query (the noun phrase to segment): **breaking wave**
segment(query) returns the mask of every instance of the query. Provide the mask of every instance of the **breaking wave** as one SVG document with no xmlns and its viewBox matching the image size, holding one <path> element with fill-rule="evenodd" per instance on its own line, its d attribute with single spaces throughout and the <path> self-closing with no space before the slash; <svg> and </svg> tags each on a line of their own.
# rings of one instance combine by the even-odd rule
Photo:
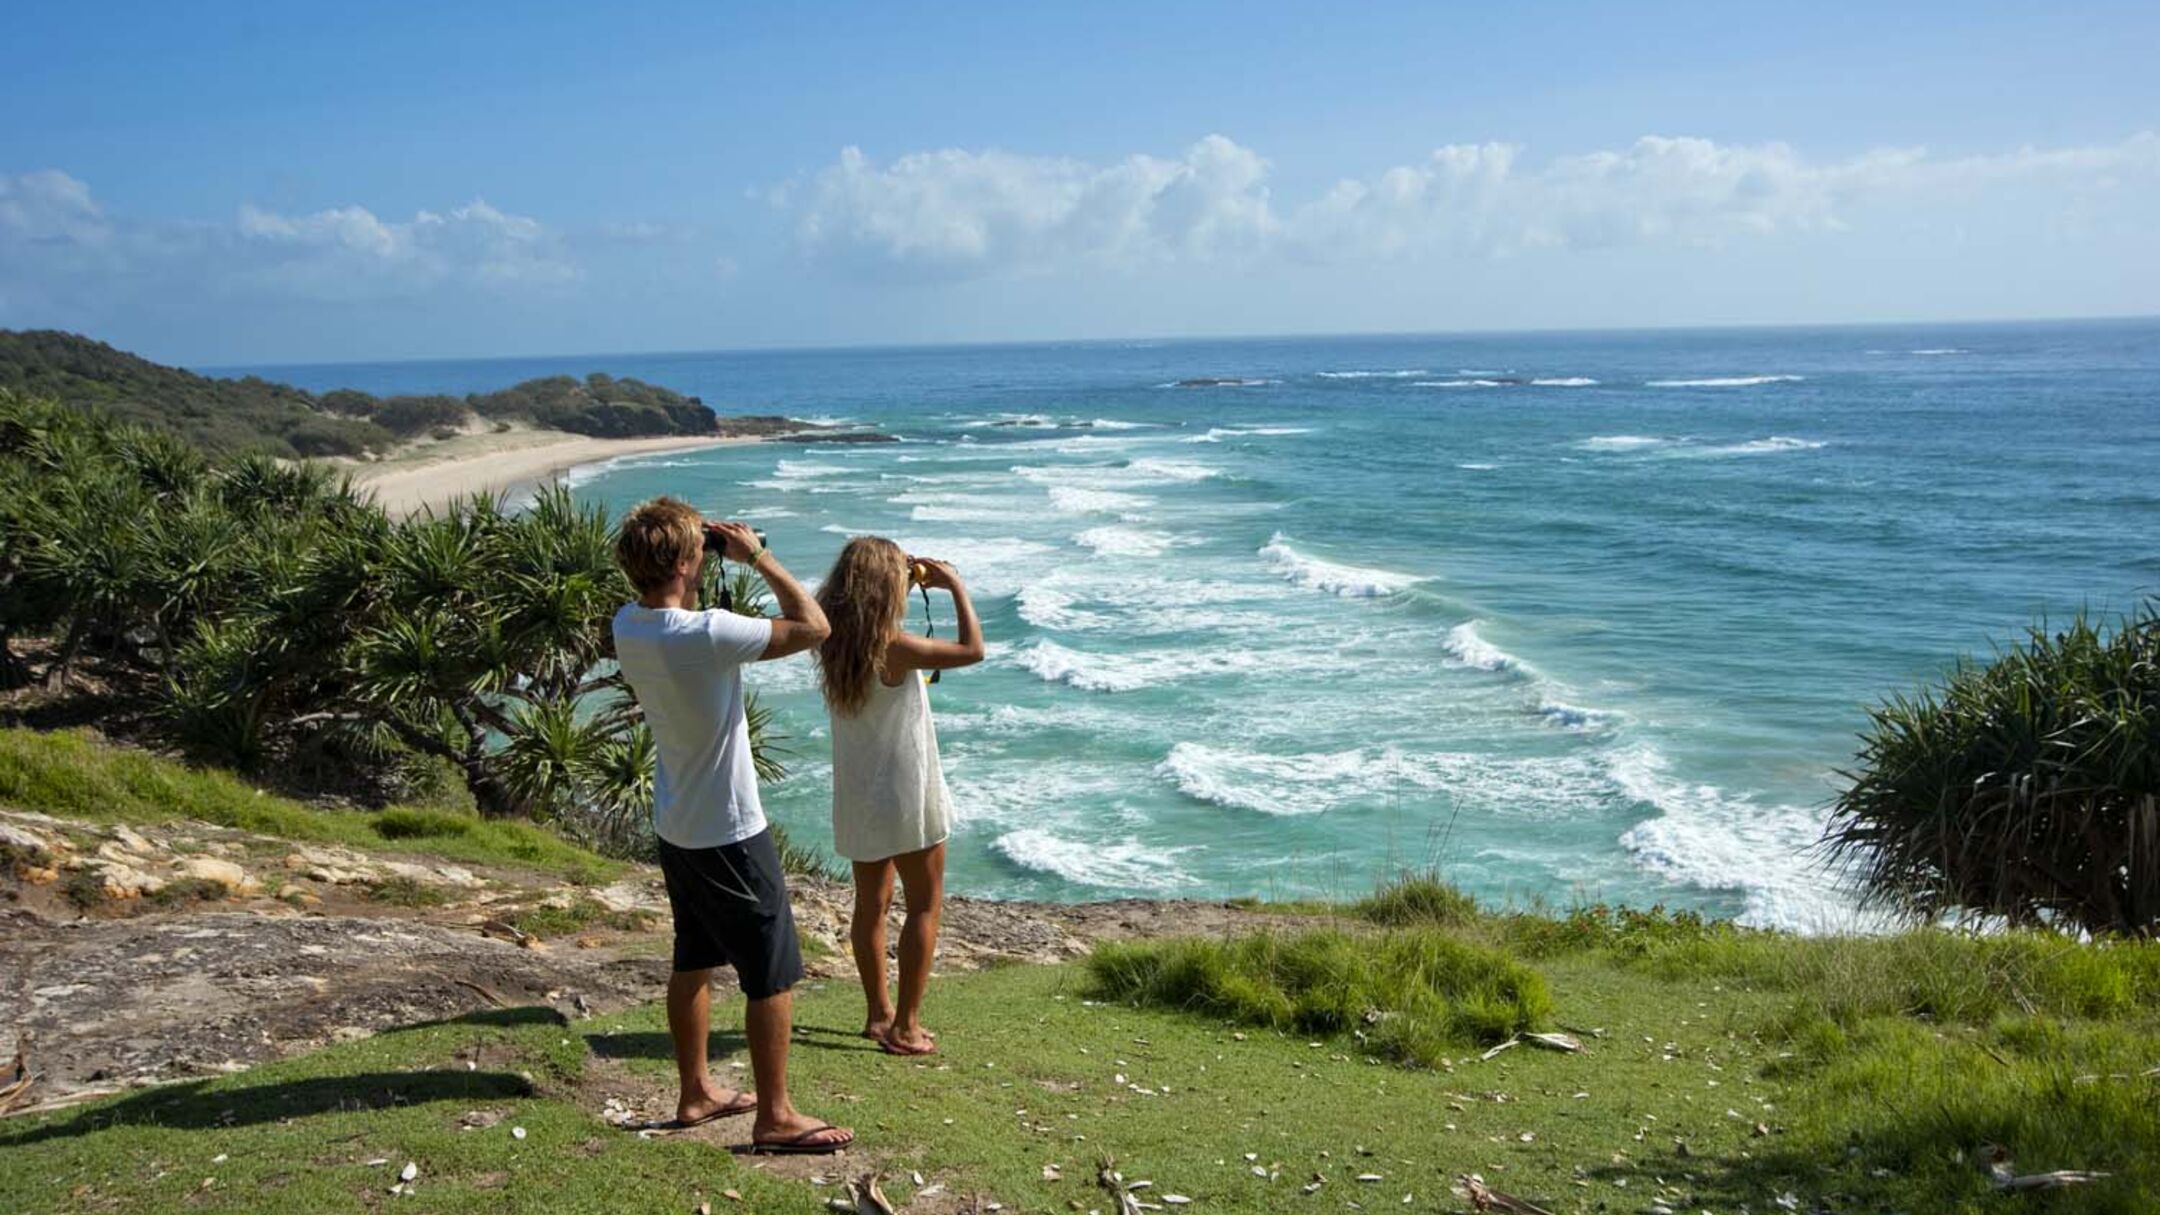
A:
<svg viewBox="0 0 2160 1215">
<path fill-rule="evenodd" d="M 1799 382 L 1805 377 L 1789 374 L 1656 380 L 1645 381 L 1647 387 L 1744 387 L 1783 382 Z"/>
<path fill-rule="evenodd" d="M 1395 594 L 1425 580 L 1418 576 L 1331 562 L 1298 552 L 1283 533 L 1277 532 L 1258 551 L 1279 574 L 1298 585 L 1347 598 L 1376 598 Z"/>
</svg>

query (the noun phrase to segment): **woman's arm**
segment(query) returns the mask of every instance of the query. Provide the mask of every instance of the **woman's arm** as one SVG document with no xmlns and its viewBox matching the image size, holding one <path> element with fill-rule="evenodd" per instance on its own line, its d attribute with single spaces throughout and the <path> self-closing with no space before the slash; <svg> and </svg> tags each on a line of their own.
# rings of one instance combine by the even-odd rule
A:
<svg viewBox="0 0 2160 1215">
<path fill-rule="evenodd" d="M 951 642 L 902 632 L 891 639 L 884 662 L 888 672 L 895 674 L 906 671 L 954 669 L 979 664 L 985 656 L 985 645 L 980 623 L 964 583 L 950 564 L 939 561 L 921 559 L 929 572 L 925 585 L 950 591 L 955 604 L 958 638 Z"/>
</svg>

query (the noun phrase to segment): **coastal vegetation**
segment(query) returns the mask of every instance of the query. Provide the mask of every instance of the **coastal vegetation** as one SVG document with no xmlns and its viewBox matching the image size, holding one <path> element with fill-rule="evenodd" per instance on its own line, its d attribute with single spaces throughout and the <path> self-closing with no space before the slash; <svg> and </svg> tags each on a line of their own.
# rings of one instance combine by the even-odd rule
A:
<svg viewBox="0 0 2160 1215">
<path fill-rule="evenodd" d="M 215 459 L 164 433 L 51 403 L 0 393 L 0 668 L 12 686 L 38 682 L 52 698 L 93 697 L 100 718 L 244 775 L 344 793 L 373 805 L 401 799 L 448 770 L 484 817 L 553 823 L 577 840 L 628 855 L 644 848 L 654 760 L 651 738 L 612 664 L 610 615 L 633 594 L 612 560 L 613 526 L 602 510 L 552 489 L 520 513 L 480 495 L 397 522 L 319 465 L 285 465 L 259 453 Z M 776 777 L 784 750 L 761 710 L 751 721 L 760 769 Z M 734 599 L 740 611 L 759 611 L 758 587 L 743 584 Z M 85 656 L 95 659 L 95 679 L 82 678 Z"/>
<path fill-rule="evenodd" d="M 282 458 L 359 455 L 382 452 L 417 437 L 481 426 L 518 424 L 599 437 L 627 437 L 710 434 L 719 425 L 715 412 L 696 398 L 638 380 L 593 373 L 581 379 L 565 376 L 543 377 L 488 393 L 377 396 L 348 388 L 318 394 L 258 377 L 212 378 L 152 362 L 86 337 L 57 331 L 0 331 L 0 389 L 81 408 L 95 408 L 118 421 L 162 430 L 217 455 L 258 451 Z"/>
<path fill-rule="evenodd" d="M 2152 934 L 2160 929 L 2160 602 L 2155 600 L 2106 629 L 2081 616 L 2057 632 L 2040 625 L 1989 664 L 1963 663 L 1941 687 L 1895 698 L 1873 710 L 1856 766 L 1836 804 L 1827 842 L 1877 903 L 1924 919 L 1950 914 L 2025 924 L 2055 924 L 2096 933 Z"/>
</svg>

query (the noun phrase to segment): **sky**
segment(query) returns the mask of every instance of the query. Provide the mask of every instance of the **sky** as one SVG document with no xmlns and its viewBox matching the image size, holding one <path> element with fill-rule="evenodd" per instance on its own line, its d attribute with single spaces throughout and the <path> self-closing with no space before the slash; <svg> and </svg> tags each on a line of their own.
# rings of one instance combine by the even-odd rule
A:
<svg viewBox="0 0 2160 1215">
<path fill-rule="evenodd" d="M 196 366 L 792 346 L 1226 335 L 1606 328 L 2160 314 L 2160 4 L 1320 4 L 854 5 L 378 3 L 10 4 L 0 111 L 0 327 L 74 329 L 156 359 Z"/>
</svg>

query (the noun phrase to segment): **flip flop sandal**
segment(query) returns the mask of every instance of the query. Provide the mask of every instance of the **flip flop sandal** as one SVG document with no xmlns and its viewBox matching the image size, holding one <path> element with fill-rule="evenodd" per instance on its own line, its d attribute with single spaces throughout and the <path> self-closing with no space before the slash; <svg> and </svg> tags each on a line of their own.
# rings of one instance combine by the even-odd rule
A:
<svg viewBox="0 0 2160 1215">
<path fill-rule="evenodd" d="M 645 1129 L 673 1132 L 686 1130 L 725 1118 L 751 1113 L 758 1107 L 754 1095 L 745 1095 L 742 1101 L 722 1107 L 699 1118 L 688 1121 L 676 1119 L 650 1124 Z"/>
<path fill-rule="evenodd" d="M 938 1047 L 933 1037 L 925 1046 L 913 1047 L 895 1041 L 891 1036 L 878 1039 L 879 1049 L 886 1054 L 903 1057 L 920 1057 L 938 1054 Z"/>
<path fill-rule="evenodd" d="M 828 1123 L 807 1130 L 787 1139 L 768 1141 L 753 1140 L 750 1149 L 752 1154 L 781 1155 L 791 1154 L 810 1155 L 834 1154 L 852 1145 L 854 1139 L 851 1132 L 846 1139 L 835 1141 L 813 1141 L 816 1136 L 840 1129 Z"/>
</svg>

